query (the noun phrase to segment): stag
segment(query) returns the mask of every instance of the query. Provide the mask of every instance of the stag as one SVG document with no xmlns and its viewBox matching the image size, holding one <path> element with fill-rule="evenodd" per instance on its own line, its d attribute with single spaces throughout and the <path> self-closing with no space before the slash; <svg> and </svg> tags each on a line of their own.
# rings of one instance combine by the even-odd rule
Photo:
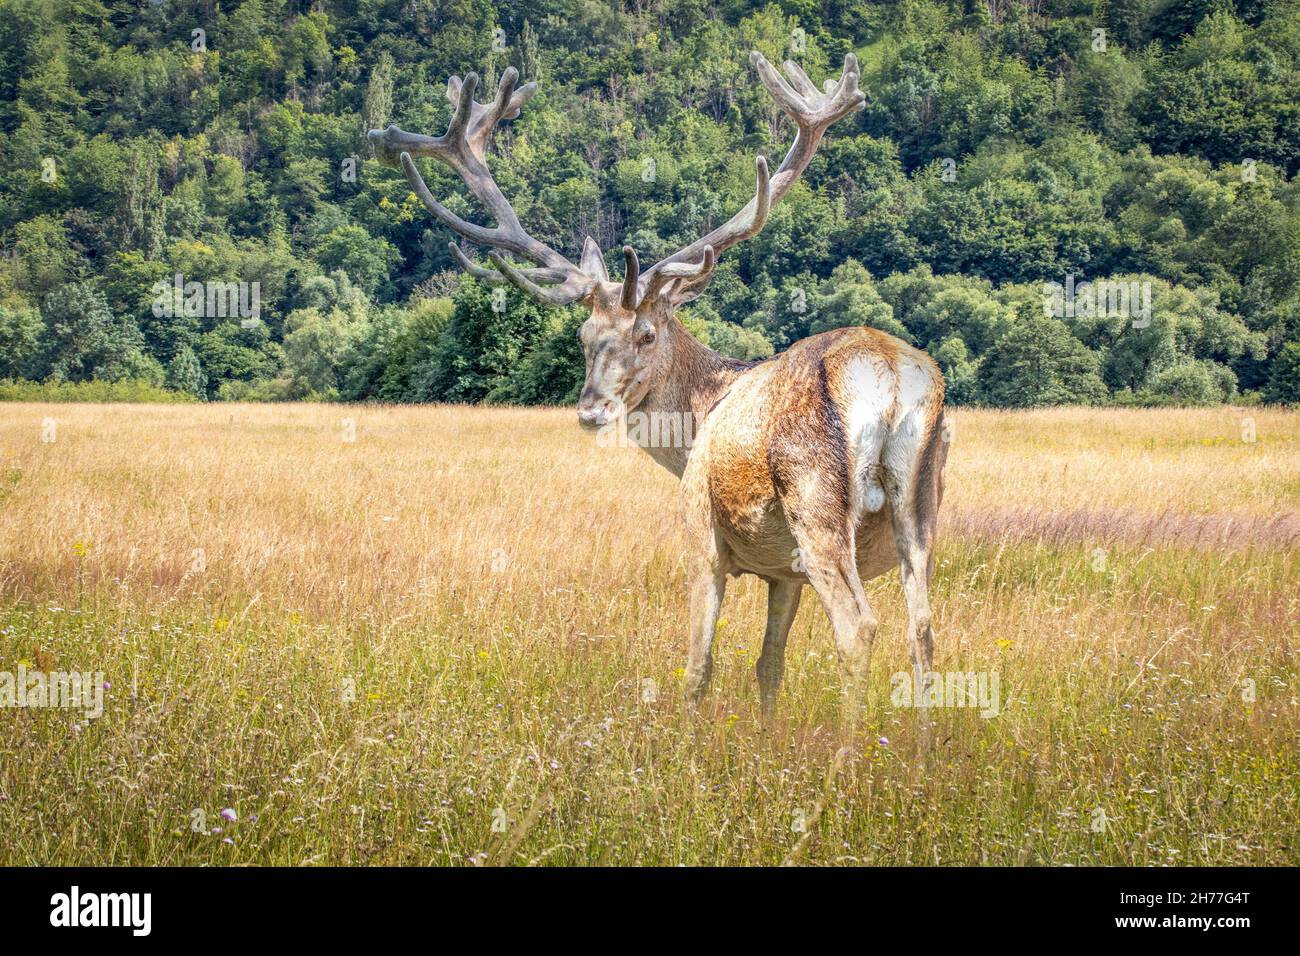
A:
<svg viewBox="0 0 1300 956">
<path fill-rule="evenodd" d="M 438 137 L 410 134 L 394 126 L 368 133 L 379 159 L 401 165 L 414 192 L 437 220 L 472 244 L 488 247 L 491 268 L 476 264 L 452 241 L 450 251 L 465 271 L 488 283 L 509 283 L 541 302 L 556 305 L 579 303 L 591 314 L 579 330 L 587 371 L 576 414 L 586 430 L 624 427 L 630 411 L 686 417 L 696 424 L 693 443 L 669 442 L 645 450 L 681 480 L 688 539 L 689 624 L 686 694 L 697 702 L 709 684 L 716 624 L 728 577 L 750 572 L 768 582 L 768 617 L 757 674 L 762 712 L 771 716 L 783 674 L 785 645 L 805 583 L 812 585 L 832 622 L 847 703 L 853 708 L 862 699 L 877 622 L 861 583 L 898 566 L 908 610 L 907 632 L 919 689 L 931 672 L 933 637 L 928 594 L 946 454 L 942 375 L 928 355 L 885 333 L 866 327 L 843 328 L 808 337 L 767 361 L 741 363 L 699 344 L 676 317 L 677 309 L 705 291 L 719 254 L 759 232 L 775 206 L 806 169 L 828 127 L 864 106 L 856 58 L 846 55 L 842 77 L 819 90 L 797 63 L 786 61 L 784 77 L 757 51 L 749 57 L 764 85 L 798 131 L 776 174 L 757 156 L 755 194 L 745 207 L 711 232 L 642 271 L 635 250 L 624 245 L 625 272 L 620 282 L 610 281 L 600 247 L 587 236 L 578 265 L 528 234 L 487 169 L 487 152 L 497 122 L 515 118 L 537 88 L 507 68 L 490 103 L 476 102 L 477 75 L 450 78 L 446 93 L 455 108 L 446 132 Z M 497 223 L 490 228 L 465 221 L 432 197 L 413 158 L 430 156 L 452 168 Z"/>
</svg>

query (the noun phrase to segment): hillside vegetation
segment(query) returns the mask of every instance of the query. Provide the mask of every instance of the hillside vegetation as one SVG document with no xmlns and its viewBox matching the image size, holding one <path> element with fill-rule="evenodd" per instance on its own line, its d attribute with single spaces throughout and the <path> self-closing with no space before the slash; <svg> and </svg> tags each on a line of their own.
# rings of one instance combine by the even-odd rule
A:
<svg viewBox="0 0 1300 956">
<path fill-rule="evenodd" d="M 501 308 L 455 269 L 447 239 L 398 172 L 371 159 L 364 132 L 390 123 L 434 135 L 447 123 L 446 77 L 474 70 L 491 86 L 509 64 L 542 89 L 497 139 L 493 171 L 533 234 L 575 258 L 587 234 L 599 241 L 616 275 L 625 240 L 648 260 L 686 244 L 736 210 L 750 196 L 756 152 L 778 163 L 793 133 L 747 65 L 748 50 L 799 61 L 817 81 L 838 74 L 846 52 L 860 55 L 867 109 L 836 126 L 807 174 L 757 238 L 723 257 L 710 292 L 690 308 L 688 325 L 716 350 L 759 359 L 810 333 L 853 323 L 880 327 L 928 349 L 945 369 L 952 402 L 1006 405 L 1300 401 L 1300 9 L 1297 0 L 906 0 L 902 2 L 495 0 L 0 0 L 0 380 L 141 382 L 207 398 L 539 403 L 569 400 L 581 376 L 576 309 L 547 313 L 511 294 Z M 1151 305 L 1138 322 L 1129 314 L 1046 315 L 1044 285 L 1088 280 L 1133 282 Z M 258 284 L 260 306 L 254 319 L 187 309 L 172 286 L 181 282 Z M 425 163 L 429 187 L 462 216 L 481 217 L 448 170 Z"/>
</svg>

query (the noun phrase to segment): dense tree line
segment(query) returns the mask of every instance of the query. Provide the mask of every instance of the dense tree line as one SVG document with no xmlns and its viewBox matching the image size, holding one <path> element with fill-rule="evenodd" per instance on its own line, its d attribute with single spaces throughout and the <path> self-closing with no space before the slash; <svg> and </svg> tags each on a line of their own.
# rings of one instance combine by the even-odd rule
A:
<svg viewBox="0 0 1300 956">
<path fill-rule="evenodd" d="M 840 124 L 760 235 L 723 258 L 709 292 L 683 315 L 699 338 L 731 356 L 758 360 L 806 335 L 847 324 L 879 327 L 928 349 L 946 373 L 953 402 L 994 404 L 1300 402 L 1300 0 L 906 0 L 878 3 L 720 0 L 0 0 L 0 380 L 142 382 L 208 398 L 557 403 L 572 398 L 582 376 L 577 309 L 546 311 L 510 292 L 504 299 L 457 271 L 446 240 L 400 174 L 370 158 L 364 131 L 391 123 L 436 135 L 447 123 L 446 76 L 477 70 L 489 85 L 511 64 L 542 90 L 498 137 L 493 171 L 534 235 L 575 257 L 586 234 L 600 242 L 616 275 L 625 240 L 648 260 L 686 244 L 734 212 L 750 196 L 755 152 L 778 162 L 793 133 L 747 67 L 747 50 L 798 60 L 818 82 L 856 51 L 868 108 Z M 1132 289 L 1139 313 L 1078 306 L 1052 311 L 1045 285 L 1086 282 Z M 426 180 L 457 214 L 483 221 L 449 171 L 427 163 Z M 211 309 L 212 285 L 257 286 L 257 314 Z M 185 283 L 202 283 L 210 299 L 193 307 Z"/>
</svg>

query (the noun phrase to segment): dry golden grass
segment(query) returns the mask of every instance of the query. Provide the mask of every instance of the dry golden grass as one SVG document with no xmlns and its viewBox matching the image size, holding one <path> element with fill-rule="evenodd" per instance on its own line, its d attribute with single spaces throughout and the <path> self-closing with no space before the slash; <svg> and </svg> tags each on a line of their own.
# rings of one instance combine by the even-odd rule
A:
<svg viewBox="0 0 1300 956">
<path fill-rule="evenodd" d="M 684 710 L 678 696 L 686 617 L 675 480 L 638 451 L 597 448 L 564 410 L 312 406 L 93 406 L 0 404 L 0 668 L 103 670 L 110 685 L 104 717 L 86 723 L 68 710 L 0 710 L 0 863 L 775 863 L 792 853 L 812 863 L 1294 863 L 1298 788 L 1296 654 L 1300 535 L 1300 414 L 1273 410 L 956 412 L 935 591 L 937 669 L 999 673 L 1003 713 L 989 720 L 968 709 L 938 709 L 932 772 L 913 748 L 915 712 L 890 704 L 890 675 L 908 667 L 896 574 L 868 585 L 882 622 L 868 726 L 847 742 L 837 716 L 839 681 L 827 622 L 810 590 L 793 631 L 778 722 L 765 730 L 757 719 L 753 667 L 762 633 L 763 588 L 747 578 L 731 585 L 719 630 L 713 692 L 699 713 Z M 848 744 L 844 768 L 827 780 L 835 751 Z M 44 419 L 55 419 L 55 442 L 41 441 Z"/>
</svg>

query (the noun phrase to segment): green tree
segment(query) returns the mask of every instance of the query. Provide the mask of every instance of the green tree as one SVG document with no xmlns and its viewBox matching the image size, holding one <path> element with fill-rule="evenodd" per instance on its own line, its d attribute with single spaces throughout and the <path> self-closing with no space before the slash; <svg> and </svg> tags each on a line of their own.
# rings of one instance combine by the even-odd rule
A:
<svg viewBox="0 0 1300 956">
<path fill-rule="evenodd" d="M 977 378 L 979 395 L 990 404 L 1007 407 L 1024 407 L 1078 403 L 1097 404 L 1106 400 L 1107 390 L 1098 373 L 1098 357 L 1070 334 L 1065 324 L 1053 319 L 1039 316 L 1015 324 L 994 344 L 982 361 Z"/>
<path fill-rule="evenodd" d="M 36 361 L 39 355 L 40 341 L 43 326 L 39 311 L 29 307 L 0 305 L 0 379 L 19 379 L 36 377 L 39 373 Z"/>
<path fill-rule="evenodd" d="M 86 381 L 92 379 L 115 381 L 130 378 L 144 378 L 158 385 L 162 378 L 162 368 L 142 352 L 143 339 L 133 320 L 113 314 L 103 293 L 88 283 L 69 283 L 50 293 L 43 304 L 45 327 L 42 337 L 41 377 L 48 376 L 58 381 Z"/>
<path fill-rule="evenodd" d="M 475 403 L 483 401 L 508 402 L 514 399 L 512 376 L 546 325 L 545 310 L 512 289 L 492 288 L 470 279 L 464 283 L 454 299 L 454 309 L 422 381 L 416 383 L 420 399 Z"/>
<path fill-rule="evenodd" d="M 324 313 L 314 308 L 295 310 L 286 318 L 283 348 L 286 370 L 296 393 L 302 396 L 333 398 L 338 396 L 345 363 L 356 343 L 365 333 L 364 322 L 337 308 Z"/>
<path fill-rule="evenodd" d="M 187 344 L 179 349 L 168 364 L 166 370 L 165 385 L 169 389 L 204 398 L 206 392 L 206 379 L 199 361 L 193 350 Z"/>
<path fill-rule="evenodd" d="M 208 377 L 207 384 L 210 396 L 215 394 L 224 382 L 253 383 L 273 378 L 281 366 L 281 347 L 271 340 L 266 324 L 261 322 L 247 326 L 231 321 L 222 321 L 200 336 L 194 350 Z"/>
<path fill-rule="evenodd" d="M 1282 348 L 1274 360 L 1265 395 L 1266 399 L 1271 402 L 1289 404 L 1300 404 L 1300 342 L 1288 342 Z"/>
<path fill-rule="evenodd" d="M 1236 378 L 1229 368 L 1206 361 L 1185 361 L 1163 370 L 1152 377 L 1145 391 L 1157 404 L 1204 405 L 1219 404 L 1233 399 L 1236 394 Z"/>
<path fill-rule="evenodd" d="M 383 129 L 389 124 L 393 106 L 393 58 L 389 52 L 383 50 L 377 58 L 367 84 L 363 112 L 363 123 L 366 129 Z"/>
<path fill-rule="evenodd" d="M 863 326 L 879 329 L 907 340 L 910 336 L 906 328 L 894 318 L 892 307 L 882 299 L 869 273 L 861 263 L 851 260 L 836 267 L 826 285 L 828 292 L 821 297 L 809 326 L 810 333 L 816 333 L 842 327 Z"/>
<path fill-rule="evenodd" d="M 341 270 L 369 295 L 374 295 L 387 280 L 391 268 L 399 259 L 398 253 L 386 240 L 372 236 L 362 227 L 354 225 L 345 225 L 328 233 L 321 242 L 317 253 L 320 264 L 327 270 Z"/>
</svg>

